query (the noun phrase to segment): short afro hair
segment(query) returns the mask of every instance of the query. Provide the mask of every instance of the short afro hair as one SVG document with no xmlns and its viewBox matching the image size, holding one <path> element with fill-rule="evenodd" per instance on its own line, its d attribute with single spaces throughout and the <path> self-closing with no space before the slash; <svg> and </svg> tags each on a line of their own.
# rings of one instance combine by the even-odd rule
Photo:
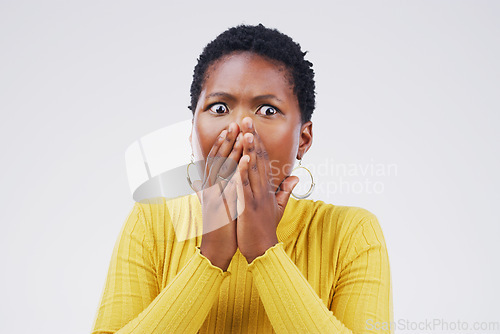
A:
<svg viewBox="0 0 500 334">
<path fill-rule="evenodd" d="M 191 96 L 191 105 L 188 107 L 194 115 L 208 67 L 224 56 L 239 51 L 249 51 L 285 65 L 293 79 L 293 90 L 298 100 L 301 113 L 302 124 L 310 120 L 315 107 L 315 86 L 313 64 L 304 58 L 307 52 L 302 52 L 299 44 L 295 42 L 288 36 L 275 29 L 270 29 L 260 24 L 256 26 L 248 25 L 239 25 L 226 30 L 205 46 L 194 69 L 193 79 L 190 92 Z"/>
</svg>

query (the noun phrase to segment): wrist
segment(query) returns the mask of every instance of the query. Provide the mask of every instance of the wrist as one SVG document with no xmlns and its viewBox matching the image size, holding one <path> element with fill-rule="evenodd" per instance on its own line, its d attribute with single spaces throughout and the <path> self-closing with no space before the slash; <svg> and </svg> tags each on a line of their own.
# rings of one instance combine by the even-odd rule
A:
<svg viewBox="0 0 500 334">
<path fill-rule="evenodd" d="M 227 271 L 227 269 L 232 259 L 232 256 L 226 255 L 219 251 L 214 251 L 210 249 L 208 249 L 202 245 L 200 247 L 200 253 L 204 256 L 209 260 L 211 264 L 222 269 L 223 271 Z"/>
<path fill-rule="evenodd" d="M 267 250 L 272 247 L 279 243 L 278 238 L 271 240 L 262 245 L 257 251 L 250 253 L 246 254 L 245 257 L 248 263 L 249 264 L 253 262 L 254 259 L 258 257 L 264 255 Z"/>
</svg>

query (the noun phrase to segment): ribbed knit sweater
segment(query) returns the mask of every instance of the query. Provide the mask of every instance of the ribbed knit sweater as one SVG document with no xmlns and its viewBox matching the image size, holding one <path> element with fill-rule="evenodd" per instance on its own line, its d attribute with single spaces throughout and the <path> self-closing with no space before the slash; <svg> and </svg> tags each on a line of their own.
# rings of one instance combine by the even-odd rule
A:
<svg viewBox="0 0 500 334">
<path fill-rule="evenodd" d="M 238 249 L 226 272 L 214 265 L 200 251 L 202 236 L 202 214 L 199 199 L 194 194 L 169 201 L 159 198 L 147 203 L 135 203 L 123 226 L 114 248 L 104 289 L 93 327 L 92 333 L 337 333 L 389 333 L 393 319 L 391 277 L 386 243 L 377 217 L 368 210 L 358 207 L 327 204 L 321 201 L 289 199 L 283 216 L 277 228 L 278 243 L 248 264 Z"/>
</svg>

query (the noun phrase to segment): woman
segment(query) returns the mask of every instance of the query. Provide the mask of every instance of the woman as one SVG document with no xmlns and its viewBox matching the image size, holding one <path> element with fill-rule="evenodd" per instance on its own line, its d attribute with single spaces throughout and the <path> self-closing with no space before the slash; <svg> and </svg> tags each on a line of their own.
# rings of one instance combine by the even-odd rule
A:
<svg viewBox="0 0 500 334">
<path fill-rule="evenodd" d="M 297 200 L 290 196 L 299 179 L 289 175 L 296 159 L 301 160 L 312 144 L 312 114 L 315 105 L 313 65 L 305 59 L 299 45 L 286 35 L 263 26 L 240 26 L 227 30 L 206 46 L 195 68 L 191 91 L 191 109 L 193 113 L 193 126 L 190 138 L 196 159 L 203 161 L 202 180 L 191 183 L 196 194 L 166 202 L 135 204 L 124 225 L 114 250 L 105 287 L 92 333 L 274 333 L 342 333 L 389 332 L 392 321 L 392 293 L 389 262 L 385 241 L 376 216 L 361 208 L 326 204 L 321 201 Z M 175 225 L 191 223 L 204 229 L 193 238 L 183 238 Z"/>
</svg>

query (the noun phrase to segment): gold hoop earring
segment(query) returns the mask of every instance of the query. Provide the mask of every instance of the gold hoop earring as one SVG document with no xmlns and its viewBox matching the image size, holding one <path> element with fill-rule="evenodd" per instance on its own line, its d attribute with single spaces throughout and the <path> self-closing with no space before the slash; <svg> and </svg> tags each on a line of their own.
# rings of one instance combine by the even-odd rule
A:
<svg viewBox="0 0 500 334">
<path fill-rule="evenodd" d="M 315 185 L 314 181 L 313 176 L 310 170 L 302 165 L 302 157 L 299 161 L 299 165 L 293 169 L 291 173 L 300 168 L 302 168 L 306 170 L 309 174 L 311 178 L 311 185 L 308 191 L 303 195 L 297 195 L 292 192 L 291 195 L 298 199 L 304 199 L 310 196 L 312 193 L 314 189 Z"/>
<path fill-rule="evenodd" d="M 192 190 L 196 192 L 197 191 L 193 188 L 191 178 L 190 180 L 189 170 L 190 166 L 195 164 L 194 161 L 194 156 L 192 152 L 191 157 L 191 161 L 187 166 L 187 181 Z"/>
</svg>

